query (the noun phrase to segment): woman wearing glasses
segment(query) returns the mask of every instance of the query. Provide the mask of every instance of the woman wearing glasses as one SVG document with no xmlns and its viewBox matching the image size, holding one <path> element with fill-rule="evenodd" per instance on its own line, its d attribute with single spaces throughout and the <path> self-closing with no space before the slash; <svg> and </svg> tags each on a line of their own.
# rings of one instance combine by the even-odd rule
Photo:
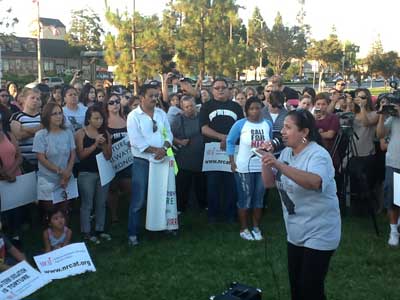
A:
<svg viewBox="0 0 400 300">
<path fill-rule="evenodd" d="M 50 102 L 44 106 L 41 117 L 41 123 L 43 128 L 36 133 L 34 138 L 32 151 L 35 152 L 38 160 L 37 185 L 37 192 L 42 214 L 42 220 L 47 226 L 46 218 L 47 214 L 53 207 L 53 191 L 60 187 L 65 189 L 72 175 L 72 171 L 76 156 L 75 151 L 75 144 L 73 134 L 71 130 L 66 129 L 64 122 L 63 111 L 60 105 L 54 102 Z M 68 202 L 64 201 L 56 205 L 67 215 Z"/>
<path fill-rule="evenodd" d="M 112 93 L 107 101 L 105 110 L 107 118 L 108 130 L 110 134 L 112 144 L 116 143 L 121 140 L 127 136 L 127 122 L 123 113 L 121 109 L 121 103 L 119 95 Z M 108 201 L 109 207 L 110 207 L 112 223 L 119 223 L 118 212 L 118 196 L 119 192 L 127 193 L 130 197 L 131 183 L 131 172 L 130 168 L 125 168 L 116 174 L 116 176 L 112 182 L 110 187 Z"/>
<path fill-rule="evenodd" d="M 379 116 L 376 113 L 373 108 L 370 90 L 363 88 L 355 89 L 353 112 L 355 115 L 353 126 L 355 147 L 356 148 L 349 163 L 349 168 L 351 179 L 351 186 L 353 191 L 357 192 L 358 195 L 370 196 L 373 192 L 372 190 L 376 181 L 375 177 L 376 175 L 375 169 L 376 165 L 375 158 L 375 134 Z M 354 206 L 356 211 L 361 210 L 366 207 L 364 199 L 360 199 L 361 201 L 355 202 Z"/>
<path fill-rule="evenodd" d="M 334 178 L 335 171 L 329 154 L 320 144 L 321 138 L 315 125 L 314 116 L 307 110 L 295 110 L 288 113 L 284 121 L 284 125 L 281 132 L 285 146 L 278 160 L 271 152 L 265 152 L 262 158 L 263 166 L 262 172 L 264 183 L 267 188 L 276 186 L 281 198 L 284 218 L 287 234 L 288 269 L 292 299 L 308 299 L 321 300 L 326 299 L 324 293 L 324 282 L 328 271 L 330 260 L 340 241 L 341 231 L 341 223 L 339 206 Z"/>
</svg>

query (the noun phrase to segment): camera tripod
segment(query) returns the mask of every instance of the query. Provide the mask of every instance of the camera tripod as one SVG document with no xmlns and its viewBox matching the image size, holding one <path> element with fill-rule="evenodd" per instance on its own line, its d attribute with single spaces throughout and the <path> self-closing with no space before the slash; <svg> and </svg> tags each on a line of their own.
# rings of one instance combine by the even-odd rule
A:
<svg viewBox="0 0 400 300">
<path fill-rule="evenodd" d="M 338 169 L 338 174 L 337 182 L 340 187 L 338 190 L 338 194 L 341 211 L 346 212 L 346 207 L 350 206 L 351 192 L 351 184 L 350 180 L 351 174 L 356 175 L 359 186 L 358 187 L 358 193 L 357 197 L 367 205 L 368 212 L 371 217 L 376 234 L 379 235 L 373 203 L 368 183 L 368 178 L 364 171 L 362 173 L 353 159 L 354 164 L 351 164 L 351 159 L 358 157 L 358 152 L 355 137 L 358 141 L 359 138 L 351 126 L 341 126 L 340 130 L 336 138 L 331 152 L 331 156 L 334 161 L 337 157 L 340 161 L 340 165 Z"/>
</svg>

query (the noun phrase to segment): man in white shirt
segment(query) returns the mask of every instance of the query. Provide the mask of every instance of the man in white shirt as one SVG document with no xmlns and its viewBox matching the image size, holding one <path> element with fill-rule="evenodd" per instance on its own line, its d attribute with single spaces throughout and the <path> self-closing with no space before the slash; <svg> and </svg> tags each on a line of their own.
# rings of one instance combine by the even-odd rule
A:
<svg viewBox="0 0 400 300">
<path fill-rule="evenodd" d="M 128 115 L 127 124 L 127 129 L 132 151 L 134 158 L 132 166 L 132 193 L 128 221 L 128 243 L 132 246 L 138 245 L 138 240 L 137 236 L 138 232 L 140 211 L 146 203 L 148 184 L 149 162 L 155 162 L 163 160 L 167 153 L 167 149 L 171 146 L 173 138 L 166 113 L 162 110 L 156 107 L 159 92 L 153 85 L 145 84 L 140 88 L 141 101 L 140 105 Z"/>
</svg>

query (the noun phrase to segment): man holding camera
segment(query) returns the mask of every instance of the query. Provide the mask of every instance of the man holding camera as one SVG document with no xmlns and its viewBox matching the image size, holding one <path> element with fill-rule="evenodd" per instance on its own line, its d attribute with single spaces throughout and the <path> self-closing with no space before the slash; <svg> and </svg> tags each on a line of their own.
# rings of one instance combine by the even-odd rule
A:
<svg viewBox="0 0 400 300">
<path fill-rule="evenodd" d="M 396 95 L 398 96 L 390 102 L 383 99 L 378 112 L 379 116 L 377 127 L 377 137 L 380 138 L 389 137 L 389 142 L 386 154 L 386 165 L 384 189 L 384 204 L 388 211 L 390 226 L 390 234 L 388 242 L 389 246 L 398 246 L 399 244 L 398 220 L 399 216 L 399 206 L 393 203 L 395 199 L 399 204 L 400 200 L 400 195 L 394 195 L 394 182 L 393 178 L 395 173 L 400 174 L 400 159 L 399 155 L 400 151 L 400 95 Z"/>
</svg>

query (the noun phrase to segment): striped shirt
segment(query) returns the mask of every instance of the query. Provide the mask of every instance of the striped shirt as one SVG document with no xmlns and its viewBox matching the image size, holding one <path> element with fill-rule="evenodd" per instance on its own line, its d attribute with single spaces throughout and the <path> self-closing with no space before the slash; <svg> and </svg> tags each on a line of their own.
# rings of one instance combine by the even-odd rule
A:
<svg viewBox="0 0 400 300">
<path fill-rule="evenodd" d="M 15 112 L 11 117 L 10 122 L 15 121 L 19 122 L 23 128 L 34 128 L 39 126 L 41 121 L 40 112 L 33 116 L 23 112 Z M 19 141 L 19 147 L 24 158 L 25 158 L 30 162 L 37 165 L 37 160 L 36 153 L 32 152 L 33 142 L 34 138 L 33 136 Z"/>
</svg>

